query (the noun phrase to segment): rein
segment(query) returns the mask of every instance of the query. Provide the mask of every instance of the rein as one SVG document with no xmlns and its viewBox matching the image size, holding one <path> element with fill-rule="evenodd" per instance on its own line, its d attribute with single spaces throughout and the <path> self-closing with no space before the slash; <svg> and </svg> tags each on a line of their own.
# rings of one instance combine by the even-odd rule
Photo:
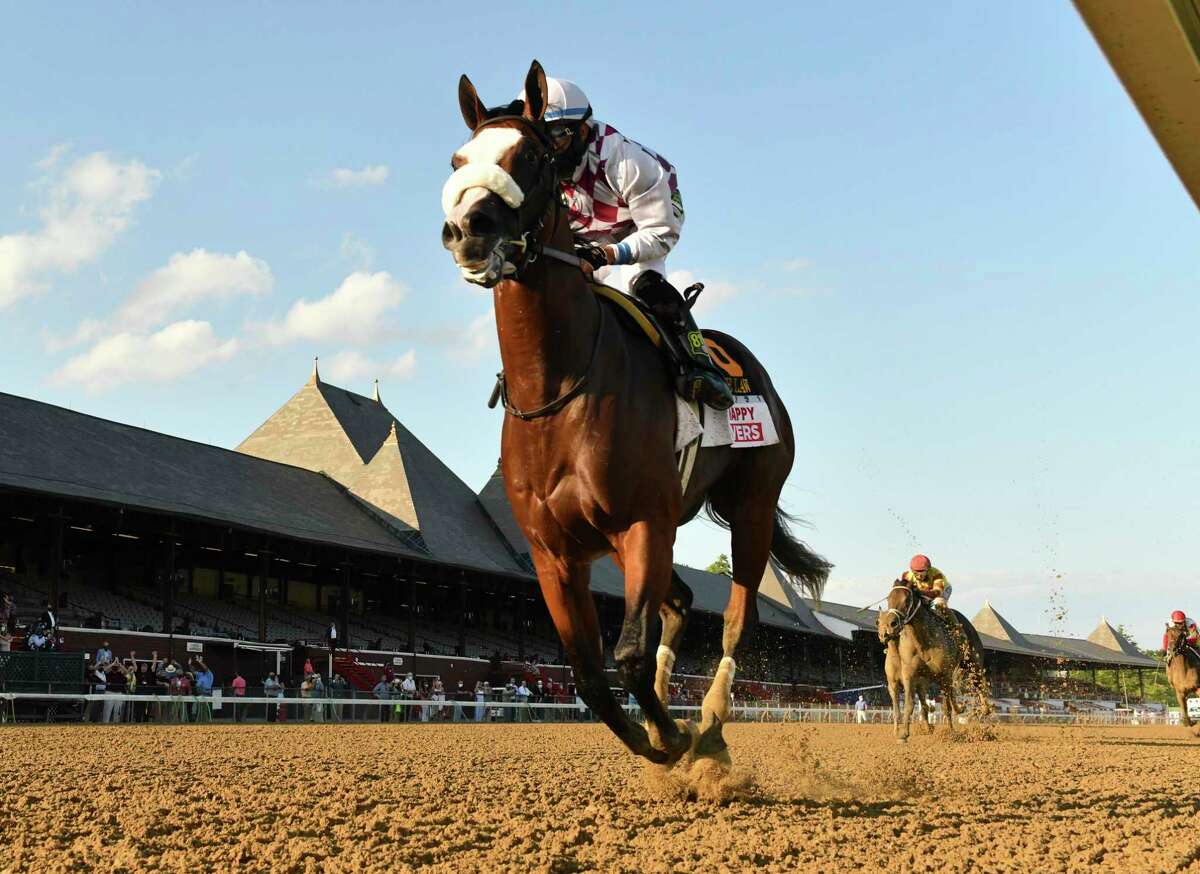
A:
<svg viewBox="0 0 1200 874">
<path fill-rule="evenodd" d="M 556 183 L 553 164 L 553 148 L 540 125 L 522 116 L 499 116 L 486 121 L 476 127 L 473 137 L 485 128 L 502 123 L 515 121 L 534 137 L 540 147 L 538 159 L 543 167 L 534 193 L 545 191 L 546 206 L 541 209 L 535 222 L 516 239 L 503 242 L 498 249 L 503 259 L 500 276 L 509 279 L 519 279 L 524 269 L 535 263 L 543 256 L 579 269 L 583 263 L 579 257 L 544 244 L 540 238 L 555 210 L 554 187 Z M 497 382 L 488 406 L 493 409 L 498 400 L 507 413 L 523 421 L 530 421 L 556 413 L 585 390 L 599 353 L 605 320 L 603 308 L 596 299 L 598 316 L 596 332 L 588 362 L 582 374 L 561 394 L 550 402 L 536 408 L 527 410 L 516 407 L 510 400 L 507 380 L 503 371 L 497 374 Z M 530 202 L 530 197 L 522 207 Z"/>
</svg>

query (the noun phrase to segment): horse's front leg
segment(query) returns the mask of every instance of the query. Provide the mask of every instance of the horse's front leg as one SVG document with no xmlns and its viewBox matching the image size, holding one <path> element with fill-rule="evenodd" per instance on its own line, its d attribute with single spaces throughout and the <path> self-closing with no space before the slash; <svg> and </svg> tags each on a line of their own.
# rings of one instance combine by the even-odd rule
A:
<svg viewBox="0 0 1200 874">
<path fill-rule="evenodd" d="M 904 691 L 903 721 L 899 738 L 900 742 L 907 743 L 910 734 L 912 713 L 915 705 L 916 684 L 915 679 L 911 674 L 907 674 L 902 678 Z"/>
<path fill-rule="evenodd" d="M 896 738 L 900 738 L 901 734 L 901 700 L 902 690 L 900 682 L 898 679 L 889 680 L 888 687 L 892 702 L 894 729 L 894 734 Z"/>
<path fill-rule="evenodd" d="M 950 733 L 954 733 L 954 729 L 955 716 L 958 706 L 954 692 L 953 679 L 951 676 L 950 680 L 942 685 L 942 699 L 944 715 L 944 720 Z"/>
<path fill-rule="evenodd" d="M 591 562 L 565 562 L 545 551 L 534 548 L 532 555 L 544 599 L 574 671 L 577 691 L 587 705 L 617 736 L 631 751 L 661 765 L 669 761 L 668 754 L 653 747 L 645 729 L 632 721 L 613 696 L 604 667 L 601 633 L 594 601 L 589 588 Z"/>
<path fill-rule="evenodd" d="M 693 594 L 690 589 L 674 571 L 672 571 L 671 587 L 659 611 L 661 626 L 660 642 L 656 655 L 655 693 L 664 706 L 670 708 L 670 683 L 676 658 L 682 643 L 693 598 Z"/>
<path fill-rule="evenodd" d="M 1194 725 L 1188 713 L 1186 704 L 1187 700 L 1187 690 L 1176 687 L 1175 691 L 1180 708 L 1181 714 L 1181 721 L 1187 727 L 1191 728 Z"/>
<path fill-rule="evenodd" d="M 668 762 L 676 762 L 691 747 L 691 737 L 668 714 L 665 690 L 656 689 L 656 670 L 664 685 L 668 684 L 675 651 L 683 631 L 683 621 L 673 621 L 664 627 L 664 633 L 670 632 L 671 643 L 661 661 L 650 652 L 650 640 L 660 608 L 664 605 L 672 579 L 672 528 L 668 525 L 640 522 L 616 538 L 618 560 L 625 574 L 625 616 L 620 637 L 614 652 L 623 686 L 635 696 L 646 718 L 646 725 L 652 746 L 666 753 Z"/>
</svg>

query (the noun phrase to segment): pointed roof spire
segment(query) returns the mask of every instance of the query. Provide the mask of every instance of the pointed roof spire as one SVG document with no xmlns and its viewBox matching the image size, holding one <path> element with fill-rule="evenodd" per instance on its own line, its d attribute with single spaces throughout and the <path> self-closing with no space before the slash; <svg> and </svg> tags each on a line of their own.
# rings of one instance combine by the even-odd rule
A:
<svg viewBox="0 0 1200 874">
<path fill-rule="evenodd" d="M 321 381 L 319 373 L 319 356 L 314 356 L 314 360 L 312 373 L 310 381 L 318 384 Z"/>
<path fill-rule="evenodd" d="M 373 399 L 378 403 L 382 404 L 379 387 L 379 381 L 377 377 L 374 381 L 374 392 Z M 394 423 L 393 425 L 393 432 L 394 430 Z"/>
</svg>

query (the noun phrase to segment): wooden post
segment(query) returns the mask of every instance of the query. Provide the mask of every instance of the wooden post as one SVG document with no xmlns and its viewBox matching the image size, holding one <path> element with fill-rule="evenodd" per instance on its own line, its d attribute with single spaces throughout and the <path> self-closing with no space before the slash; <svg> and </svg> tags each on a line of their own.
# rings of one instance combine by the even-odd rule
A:
<svg viewBox="0 0 1200 874">
<path fill-rule="evenodd" d="M 1145 703 L 1145 695 L 1143 673 L 1143 669 L 1139 667 L 1137 670 L 1139 694 L 1142 703 Z"/>
<path fill-rule="evenodd" d="M 173 660 L 174 654 L 173 648 L 174 622 L 175 570 L 175 537 L 173 529 L 166 536 L 166 564 L 162 579 L 163 615 L 164 633 L 168 634 L 168 658 Z"/>
<path fill-rule="evenodd" d="M 416 656 L 416 590 L 415 569 L 412 563 L 405 563 L 402 573 L 407 573 L 409 610 L 408 623 L 408 650 Z"/>
<path fill-rule="evenodd" d="M 343 572 L 339 597 L 339 607 L 338 620 L 340 643 L 343 648 L 349 648 L 350 589 L 352 568 L 348 560 L 344 567 Z"/>
<path fill-rule="evenodd" d="M 458 655 L 462 656 L 466 656 L 466 633 L 465 616 L 467 605 L 466 575 L 464 571 L 459 571 L 459 600 L 458 623 Z"/>
<path fill-rule="evenodd" d="M 524 663 L 526 654 L 525 645 L 526 628 L 527 616 L 527 595 L 522 585 L 518 583 L 518 659 Z"/>
<path fill-rule="evenodd" d="M 64 558 L 64 518 L 61 505 L 52 519 L 51 578 L 50 600 L 55 616 L 58 617 L 63 590 L 62 577 Z"/>
<path fill-rule="evenodd" d="M 259 642 L 265 642 L 267 637 L 266 587 L 270 569 L 271 555 L 264 546 L 259 552 L 259 578 L 258 601 L 258 638 Z"/>
</svg>

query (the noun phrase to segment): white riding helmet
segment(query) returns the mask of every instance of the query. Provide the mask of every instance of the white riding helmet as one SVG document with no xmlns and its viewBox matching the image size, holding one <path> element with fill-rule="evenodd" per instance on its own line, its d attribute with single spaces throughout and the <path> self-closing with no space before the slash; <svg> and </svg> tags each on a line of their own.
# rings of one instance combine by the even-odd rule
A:
<svg viewBox="0 0 1200 874">
<path fill-rule="evenodd" d="M 548 102 L 544 118 L 546 122 L 565 121 L 583 121 L 591 115 L 590 102 L 581 88 L 573 81 L 546 77 Z M 518 96 L 519 100 L 525 101 L 525 92 L 523 89 Z"/>
</svg>

